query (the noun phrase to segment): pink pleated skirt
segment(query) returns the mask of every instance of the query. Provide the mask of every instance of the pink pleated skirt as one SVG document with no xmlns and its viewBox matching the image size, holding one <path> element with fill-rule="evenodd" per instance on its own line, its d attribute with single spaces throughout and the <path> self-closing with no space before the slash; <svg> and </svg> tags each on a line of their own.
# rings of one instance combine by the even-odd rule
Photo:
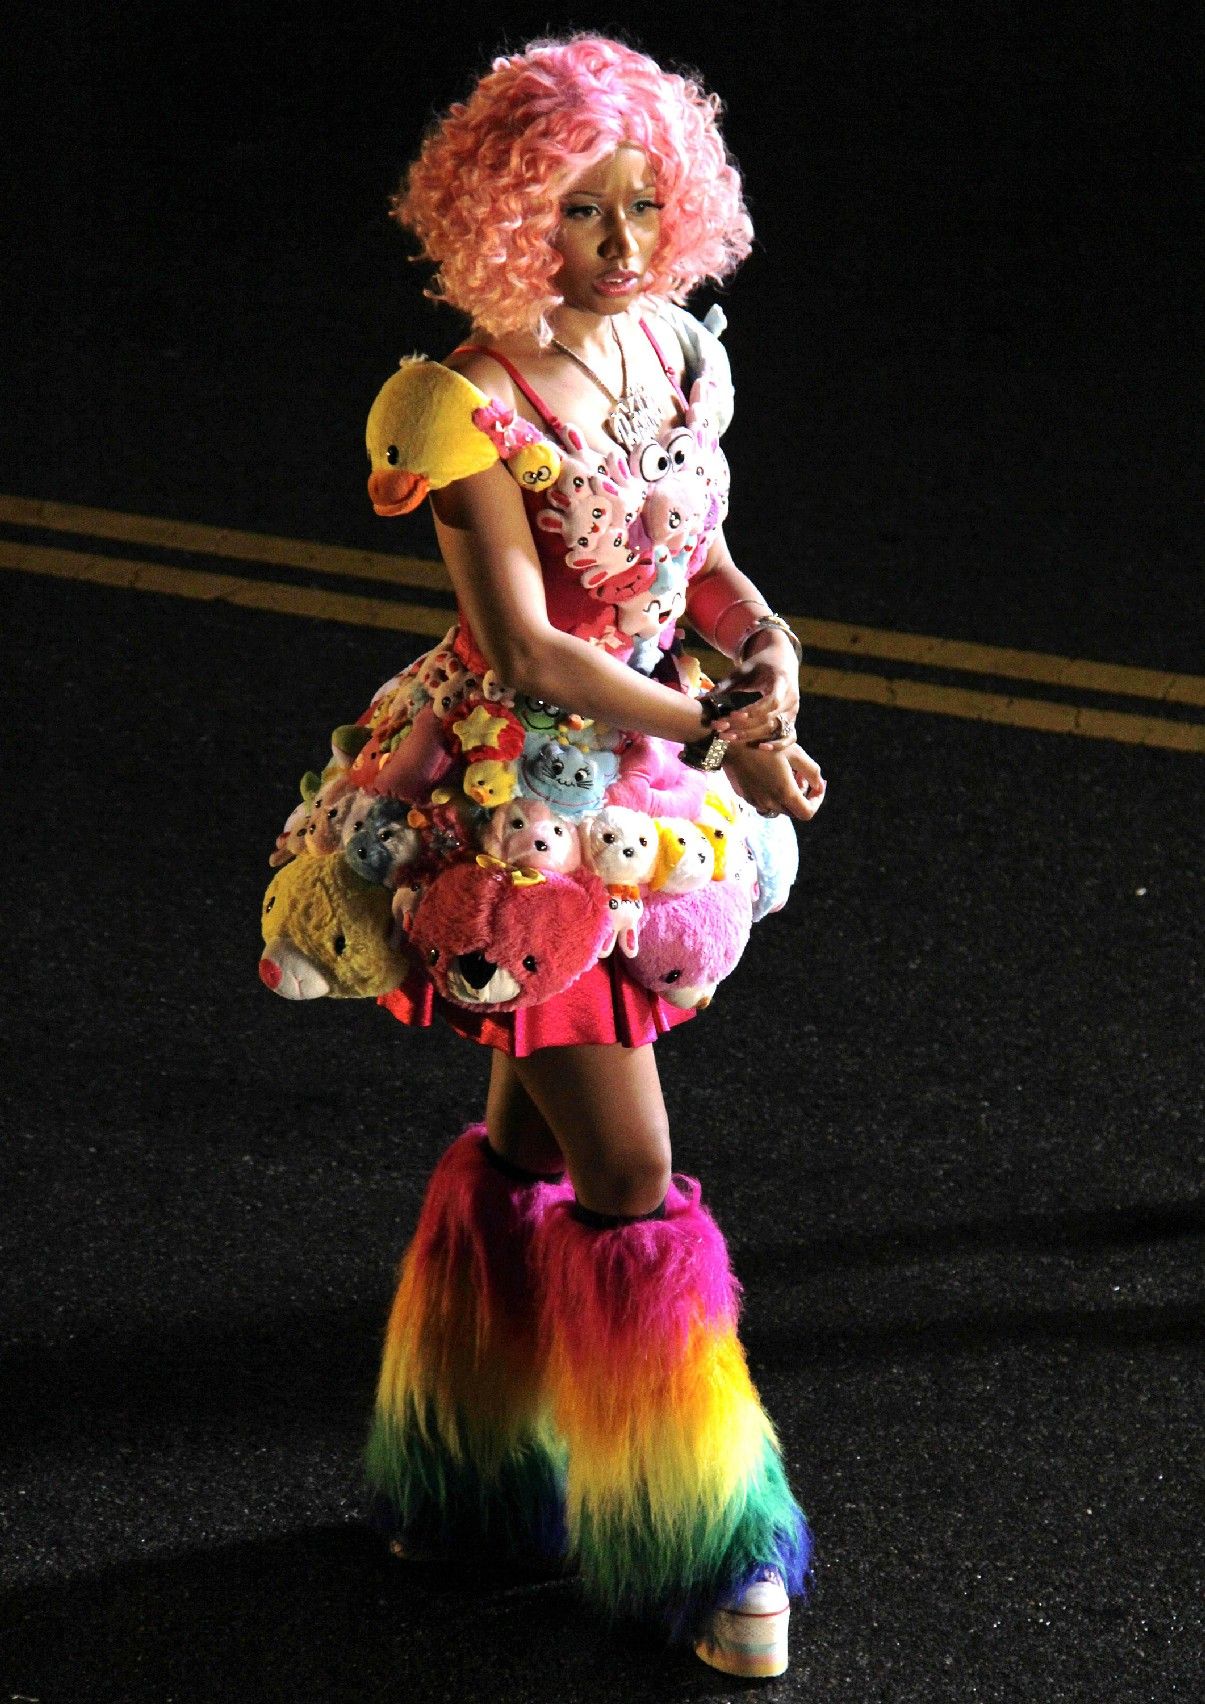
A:
<svg viewBox="0 0 1205 1704">
<path fill-rule="evenodd" d="M 400 988 L 380 997 L 377 1002 L 403 1023 L 426 1028 L 439 1016 L 458 1034 L 478 1044 L 495 1048 L 515 1057 L 525 1057 L 543 1048 L 573 1045 L 619 1044 L 631 1048 L 645 1045 L 695 1016 L 694 1010 L 678 1008 L 625 976 L 616 951 L 607 959 L 598 961 L 564 992 L 540 1004 L 505 1013 L 475 1013 L 443 999 L 421 965 L 415 969 Z"/>
</svg>

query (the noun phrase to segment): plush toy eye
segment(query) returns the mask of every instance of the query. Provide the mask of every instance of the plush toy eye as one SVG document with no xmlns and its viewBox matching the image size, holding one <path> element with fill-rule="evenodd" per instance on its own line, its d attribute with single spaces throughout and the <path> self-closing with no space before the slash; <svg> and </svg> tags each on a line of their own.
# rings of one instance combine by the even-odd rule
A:
<svg viewBox="0 0 1205 1704">
<path fill-rule="evenodd" d="M 613 831 L 608 830 L 604 832 L 602 837 L 605 844 L 610 845 L 615 843 L 619 836 Z"/>
<path fill-rule="evenodd" d="M 647 848 L 648 844 L 647 836 L 639 836 L 639 846 Z"/>
<path fill-rule="evenodd" d="M 639 471 L 642 478 L 650 483 L 661 479 L 669 469 L 670 464 L 668 456 L 660 444 L 654 443 L 645 446 L 641 453 L 639 461 Z"/>
<path fill-rule="evenodd" d="M 428 965 L 433 966 L 438 962 L 439 956 L 439 948 L 434 947 L 429 948 L 426 957 Z"/>
<path fill-rule="evenodd" d="M 587 535 L 582 535 L 576 540 L 577 544 L 580 548 L 584 548 L 589 544 L 589 539 Z"/>
<path fill-rule="evenodd" d="M 524 827 L 524 822 L 522 816 L 517 816 L 511 819 L 510 826 L 513 830 L 518 830 Z"/>
<path fill-rule="evenodd" d="M 530 973 L 535 973 L 538 967 L 536 957 L 531 954 L 527 954 L 522 961 L 523 967 Z"/>
<path fill-rule="evenodd" d="M 592 518 L 599 521 L 603 516 L 605 512 L 602 508 L 594 508 L 591 512 Z"/>
<path fill-rule="evenodd" d="M 269 898 L 264 908 L 266 916 L 274 907 L 276 902 L 276 896 L 274 895 Z"/>
<path fill-rule="evenodd" d="M 668 518 L 668 523 L 672 531 L 675 530 L 681 526 L 681 512 L 675 509 L 670 511 Z"/>
<path fill-rule="evenodd" d="M 564 771 L 564 765 L 563 760 L 556 758 L 550 763 L 550 771 L 554 777 L 558 777 L 562 775 Z"/>
<path fill-rule="evenodd" d="M 680 432 L 671 439 L 667 447 L 666 453 L 670 462 L 677 468 L 685 467 L 689 453 L 693 447 L 693 436 L 688 432 Z"/>
<path fill-rule="evenodd" d="M 399 451 L 396 444 L 391 444 L 387 446 L 386 455 L 386 461 L 390 466 L 394 466 L 398 465 L 399 459 Z"/>
<path fill-rule="evenodd" d="M 574 778 L 575 785 L 583 787 L 589 786 L 592 778 L 591 771 L 588 767 L 580 767 L 575 771 Z"/>
<path fill-rule="evenodd" d="M 554 835 L 559 837 L 563 836 L 564 830 L 560 825 L 554 825 L 553 830 Z"/>
<path fill-rule="evenodd" d="M 340 956 L 345 952 L 347 943 L 344 935 L 340 934 L 336 936 L 333 944 L 336 955 Z"/>
<path fill-rule="evenodd" d="M 663 979 L 667 983 L 674 983 L 681 979 L 682 973 L 681 969 L 674 969 L 667 973 Z"/>
</svg>

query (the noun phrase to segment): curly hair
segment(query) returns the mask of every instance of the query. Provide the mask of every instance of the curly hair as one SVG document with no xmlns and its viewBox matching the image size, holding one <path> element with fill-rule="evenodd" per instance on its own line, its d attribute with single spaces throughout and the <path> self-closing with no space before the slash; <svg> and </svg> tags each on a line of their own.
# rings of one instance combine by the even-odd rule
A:
<svg viewBox="0 0 1205 1704">
<path fill-rule="evenodd" d="M 517 55 L 498 57 L 466 102 L 455 104 L 429 134 L 392 206 L 393 216 L 418 236 L 424 257 L 439 268 L 426 294 L 449 302 L 494 337 L 533 329 L 543 342 L 549 335 L 547 315 L 562 303 L 552 284 L 561 260 L 552 242 L 561 218 L 559 196 L 582 172 L 626 142 L 642 149 L 653 169 L 657 193 L 663 205 L 659 243 L 645 281 L 648 292 L 681 303 L 702 280 L 723 280 L 750 251 L 752 233 L 738 172 L 718 130 L 721 102 L 689 77 L 663 71 L 651 58 L 609 38 L 584 33 L 562 40 L 537 40 Z"/>
</svg>

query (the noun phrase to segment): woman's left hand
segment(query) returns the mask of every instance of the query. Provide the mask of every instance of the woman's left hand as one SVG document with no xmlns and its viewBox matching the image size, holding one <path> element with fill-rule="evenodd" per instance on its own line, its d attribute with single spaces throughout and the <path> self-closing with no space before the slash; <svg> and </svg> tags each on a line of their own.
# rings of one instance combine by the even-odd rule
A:
<svg viewBox="0 0 1205 1704">
<path fill-rule="evenodd" d="M 731 748 L 724 762 L 724 768 L 742 796 L 762 815 L 788 814 L 802 821 L 809 821 L 820 808 L 826 793 L 826 783 L 819 766 L 793 739 L 786 751 L 772 751 L 765 747 L 738 745 Z"/>
<path fill-rule="evenodd" d="M 759 699 L 744 709 L 735 711 L 711 724 L 711 730 L 733 745 L 754 745 L 765 751 L 786 752 L 795 742 L 795 721 L 799 710 L 798 665 L 790 641 L 780 634 L 768 634 L 756 652 L 745 661 L 735 665 L 728 677 L 714 689 L 718 693 L 731 689 L 758 691 Z"/>
</svg>

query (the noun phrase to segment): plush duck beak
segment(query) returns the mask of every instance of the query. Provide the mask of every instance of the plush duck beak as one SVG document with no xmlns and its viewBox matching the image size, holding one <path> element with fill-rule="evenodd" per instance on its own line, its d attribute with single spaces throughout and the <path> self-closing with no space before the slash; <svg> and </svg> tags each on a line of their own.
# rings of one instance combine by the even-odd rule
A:
<svg viewBox="0 0 1205 1704">
<path fill-rule="evenodd" d="M 375 512 L 379 515 L 389 517 L 411 512 L 423 502 L 430 488 L 430 481 L 424 476 L 400 467 L 373 470 L 368 479 L 368 492 Z"/>
</svg>

